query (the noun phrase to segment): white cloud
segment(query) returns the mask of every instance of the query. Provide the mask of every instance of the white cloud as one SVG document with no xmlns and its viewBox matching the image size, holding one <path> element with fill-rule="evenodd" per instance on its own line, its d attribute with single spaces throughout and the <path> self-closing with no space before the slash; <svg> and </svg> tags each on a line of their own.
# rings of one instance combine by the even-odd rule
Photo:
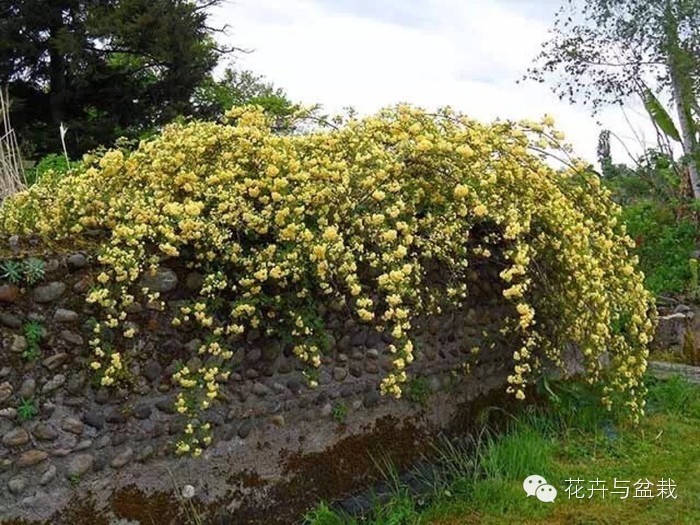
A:
<svg viewBox="0 0 700 525">
<path fill-rule="evenodd" d="M 313 0 L 237 0 L 223 5 L 213 12 L 213 23 L 231 26 L 226 41 L 236 46 L 253 49 L 252 53 L 238 56 L 238 65 L 265 76 L 286 91 L 292 99 L 308 103 L 321 103 L 328 111 L 338 111 L 345 106 L 353 106 L 362 113 L 374 112 L 381 107 L 399 102 L 409 102 L 431 108 L 448 104 L 483 121 L 498 118 L 538 118 L 547 112 L 554 116 L 580 156 L 594 161 L 599 127 L 586 109 L 562 103 L 544 85 L 533 83 L 515 84 L 530 64 L 547 32 L 546 17 L 536 17 L 507 5 L 501 0 L 438 0 L 405 4 L 394 22 L 390 9 L 382 10 L 383 16 L 368 16 L 360 9 L 339 8 Z M 610 110 L 597 117 L 607 127 L 632 140 L 628 146 L 635 152 L 641 150 L 619 110 Z M 614 144 L 614 152 L 619 161 L 624 150 Z M 416 24 L 422 14 L 424 23 Z M 645 122 L 631 114 L 636 122 Z M 645 127 L 648 138 L 653 137 Z"/>
</svg>

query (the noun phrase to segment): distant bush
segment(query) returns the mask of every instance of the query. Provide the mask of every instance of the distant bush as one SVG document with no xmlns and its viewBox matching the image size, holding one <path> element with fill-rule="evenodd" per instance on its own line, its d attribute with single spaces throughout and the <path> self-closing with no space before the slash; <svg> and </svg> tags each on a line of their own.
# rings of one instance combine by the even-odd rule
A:
<svg viewBox="0 0 700 525">
<path fill-rule="evenodd" d="M 689 261 L 696 249 L 696 240 L 698 236 L 698 227 L 692 219 L 693 201 L 683 184 L 684 174 L 678 164 L 668 154 L 650 149 L 638 159 L 637 164 L 633 167 L 603 163 L 604 183 L 611 191 L 613 199 L 622 206 L 622 218 L 628 233 L 635 241 L 633 252 L 638 256 L 640 269 L 645 273 L 645 286 L 655 294 L 682 293 L 690 289 L 692 277 Z"/>
<path fill-rule="evenodd" d="M 696 247 L 697 228 L 692 221 L 685 219 L 677 219 L 673 210 L 663 204 L 647 201 L 633 204 L 623 208 L 622 216 L 630 236 L 635 240 L 636 246 L 634 250 L 640 261 L 639 265 L 645 276 L 645 283 L 648 289 L 656 294 L 672 292 L 679 293 L 686 291 L 691 279 L 691 272 L 689 261 Z"/>
<path fill-rule="evenodd" d="M 42 158 L 36 165 L 34 169 L 27 171 L 27 184 L 31 185 L 37 182 L 45 175 L 50 172 L 60 175 L 67 173 L 71 168 L 64 155 L 58 154 L 49 154 Z"/>
</svg>

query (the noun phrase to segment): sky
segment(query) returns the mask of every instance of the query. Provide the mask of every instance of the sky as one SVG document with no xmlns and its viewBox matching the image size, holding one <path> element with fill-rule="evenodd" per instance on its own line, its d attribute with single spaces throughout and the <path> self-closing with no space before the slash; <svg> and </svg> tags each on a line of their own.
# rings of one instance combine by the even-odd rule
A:
<svg viewBox="0 0 700 525">
<path fill-rule="evenodd" d="M 603 129 L 611 129 L 634 155 L 654 143 L 654 135 L 640 106 L 627 107 L 625 114 L 618 108 L 607 110 L 593 118 L 587 108 L 559 101 L 547 85 L 530 81 L 518 84 L 546 38 L 561 0 L 225 0 L 211 12 L 212 25 L 228 27 L 220 41 L 251 52 L 234 54 L 236 67 L 251 70 L 284 89 L 291 100 L 309 104 L 322 104 L 326 112 L 335 113 L 350 105 L 361 114 L 370 114 L 385 106 L 408 102 L 430 109 L 448 105 L 479 120 L 539 118 L 546 114 L 552 115 L 577 155 L 595 163 L 598 134 Z M 613 139 L 612 151 L 615 162 L 631 162 L 624 148 Z"/>
</svg>

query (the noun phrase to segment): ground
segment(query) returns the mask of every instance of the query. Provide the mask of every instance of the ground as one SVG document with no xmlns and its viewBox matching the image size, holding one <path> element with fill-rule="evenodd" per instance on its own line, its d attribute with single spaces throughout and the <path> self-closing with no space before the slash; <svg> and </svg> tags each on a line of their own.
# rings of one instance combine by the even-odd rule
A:
<svg viewBox="0 0 700 525">
<path fill-rule="evenodd" d="M 638 427 L 614 422 L 582 394 L 571 390 L 557 396 L 547 409 L 538 409 L 521 414 L 506 436 L 483 439 L 477 448 L 478 466 L 473 469 L 461 458 L 448 454 L 447 462 L 461 473 L 447 483 L 437 484 L 433 495 L 417 497 L 399 486 L 392 501 L 376 508 L 374 517 L 356 521 L 378 525 L 425 524 L 443 525 L 554 524 L 580 525 L 599 524 L 700 524 L 700 387 L 691 385 L 678 377 L 663 381 L 649 378 L 649 398 L 648 415 Z M 526 495 L 521 484 L 529 474 L 540 474 L 558 489 L 558 495 L 554 503 L 544 503 Z M 307 521 L 314 525 L 327 525 L 353 522 L 332 512 L 318 512 Z M 635 482 L 641 479 L 653 482 L 653 498 L 635 498 Z M 570 498 L 566 491 L 569 479 L 582 479 L 585 497 L 581 499 Z M 626 499 L 610 494 L 614 479 L 629 481 L 630 493 Z M 676 498 L 658 496 L 660 479 L 673 479 Z M 598 491 L 590 497 L 591 480 L 603 480 L 608 491 L 603 499 Z"/>
</svg>

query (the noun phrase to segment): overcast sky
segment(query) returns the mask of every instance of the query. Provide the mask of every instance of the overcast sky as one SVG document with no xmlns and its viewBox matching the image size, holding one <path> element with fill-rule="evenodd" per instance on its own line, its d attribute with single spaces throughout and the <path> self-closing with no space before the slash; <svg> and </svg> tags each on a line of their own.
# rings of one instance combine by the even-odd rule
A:
<svg viewBox="0 0 700 525">
<path fill-rule="evenodd" d="M 305 103 L 321 103 L 329 113 L 351 105 L 364 114 L 400 102 L 409 102 L 428 108 L 449 105 L 480 120 L 538 118 L 547 113 L 552 114 L 579 156 L 594 162 L 598 133 L 603 128 L 610 129 L 625 140 L 632 151 L 642 150 L 634 133 L 652 145 L 654 136 L 645 125 L 640 107 L 628 109 L 627 116 L 634 126 L 634 132 L 620 109 L 612 109 L 594 118 L 585 108 L 560 102 L 547 86 L 531 82 L 515 84 L 523 75 L 545 39 L 561 0 L 226 0 L 212 14 L 213 24 L 230 26 L 223 41 L 253 51 L 237 57 L 238 66 L 262 75 L 286 91 L 291 99 Z M 624 150 L 613 142 L 613 154 L 617 162 L 627 160 Z"/>
</svg>

